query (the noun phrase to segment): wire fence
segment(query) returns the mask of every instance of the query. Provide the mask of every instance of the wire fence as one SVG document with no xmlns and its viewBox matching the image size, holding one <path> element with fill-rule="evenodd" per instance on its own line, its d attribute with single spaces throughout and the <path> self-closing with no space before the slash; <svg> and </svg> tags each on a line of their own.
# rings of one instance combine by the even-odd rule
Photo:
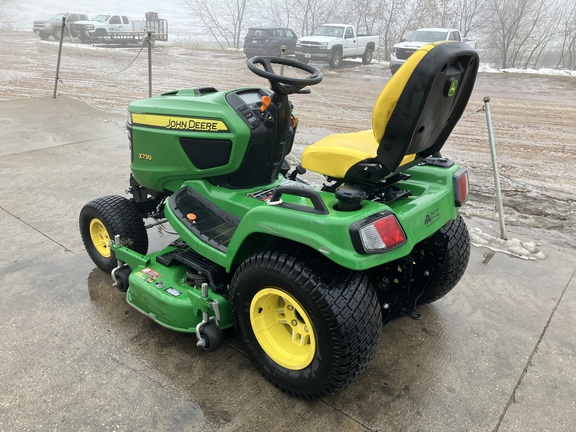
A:
<svg viewBox="0 0 576 432">
<path fill-rule="evenodd" d="M 73 35 L 65 24 L 60 39 L 60 43 L 65 35 L 69 37 L 73 46 L 89 64 L 94 72 L 110 77 L 117 76 L 124 73 L 133 68 L 145 49 L 148 48 L 149 53 L 148 58 L 148 82 L 150 91 L 148 96 L 151 96 L 152 82 L 152 46 L 157 51 L 165 55 L 170 59 L 191 69 L 200 70 L 210 72 L 239 72 L 247 69 L 243 61 L 241 66 L 229 68 L 209 66 L 205 66 L 189 60 L 181 55 L 174 54 L 164 47 L 156 43 L 153 39 L 150 34 L 142 38 L 137 45 L 137 50 L 133 57 L 123 66 L 118 69 L 111 70 L 103 67 L 90 55 L 95 51 L 86 49 L 87 45 Z M 335 102 L 314 87 L 310 87 L 310 93 L 324 104 L 344 114 L 348 117 L 359 119 L 365 119 L 366 115 L 360 115 L 356 112 L 346 109 L 340 104 Z M 98 110 L 106 112 L 112 111 L 117 113 L 124 112 L 124 110 L 115 110 L 108 108 L 103 108 L 98 106 L 86 98 L 76 94 L 75 97 L 90 106 Z M 287 67 L 293 75 L 300 78 L 304 76 L 301 70 L 293 67 Z M 486 107 L 482 106 L 480 109 L 467 112 L 462 116 L 465 117 L 484 111 Z M 59 66 L 58 64 L 55 88 L 58 82 L 64 84 L 58 72 Z M 191 85 L 200 87 L 210 85 L 212 83 L 193 84 Z M 97 46 L 93 42 L 92 47 Z M 56 90 L 53 95 L 56 97 Z"/>
<path fill-rule="evenodd" d="M 112 70 L 103 67 L 90 55 L 94 51 L 86 49 L 87 45 L 73 35 L 70 31 L 67 26 L 64 26 L 61 38 L 65 35 L 69 37 L 73 46 L 89 64 L 94 72 L 110 77 L 116 76 L 126 72 L 130 69 L 133 68 L 145 49 L 148 48 L 149 52 L 148 65 L 149 74 L 148 79 L 149 87 L 152 88 L 152 46 L 157 51 L 165 55 L 170 59 L 189 68 L 209 72 L 239 72 L 247 69 L 243 61 L 241 66 L 228 68 L 209 66 L 205 66 L 189 60 L 181 55 L 174 54 L 164 47 L 156 43 L 149 36 L 143 37 L 137 46 L 138 50 L 130 60 L 123 66 L 118 69 Z M 310 93 L 325 104 L 349 117 L 360 119 L 365 118 L 357 113 L 346 109 L 340 105 L 312 87 Z M 75 94 L 75 97 L 92 107 L 102 111 L 124 112 L 112 109 L 99 107 L 85 98 Z M 56 97 L 56 87 L 58 82 L 64 84 L 62 78 L 58 72 L 59 66 L 58 64 L 55 85 L 54 97 Z M 303 77 L 296 68 L 289 67 L 292 73 L 296 76 Z M 191 85 L 200 87 L 210 85 L 212 83 L 199 83 Z M 92 47 L 96 46 L 93 42 Z"/>
</svg>

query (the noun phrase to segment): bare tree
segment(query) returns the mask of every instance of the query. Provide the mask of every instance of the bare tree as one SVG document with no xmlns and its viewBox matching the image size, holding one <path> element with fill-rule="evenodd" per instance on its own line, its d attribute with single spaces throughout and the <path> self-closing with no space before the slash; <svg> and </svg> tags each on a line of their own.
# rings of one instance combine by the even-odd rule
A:
<svg viewBox="0 0 576 432">
<path fill-rule="evenodd" d="M 12 28 L 12 25 L 14 21 L 13 15 L 13 0 L 0 0 L 0 29 L 8 29 Z"/>
<path fill-rule="evenodd" d="M 312 33 L 316 28 L 325 23 L 334 20 L 338 13 L 342 13 L 343 0 L 294 0 L 292 4 L 292 14 L 299 29 L 301 35 L 307 35 Z"/>
<path fill-rule="evenodd" d="M 531 64 L 537 64 L 543 52 L 547 49 L 547 45 L 553 38 L 557 37 L 558 24 L 561 18 L 559 14 L 559 2 L 547 0 L 490 0 L 489 5 L 493 14 L 493 19 L 490 26 L 494 30 L 493 37 L 500 59 L 501 68 L 518 67 L 526 67 Z"/>
<path fill-rule="evenodd" d="M 280 27 L 291 27 L 291 16 L 292 2 L 289 0 L 268 0 L 267 7 L 264 11 L 262 18 L 269 21 L 272 25 Z"/>
<path fill-rule="evenodd" d="M 201 25 L 209 32 L 221 48 L 239 48 L 244 28 L 244 23 L 246 11 L 250 4 L 250 0 L 228 0 L 224 1 L 198 0 L 186 0 L 185 4 L 191 8 L 194 12 L 195 17 L 199 20 Z"/>
<path fill-rule="evenodd" d="M 576 69 L 576 3 L 572 2 L 567 2 L 561 6 L 563 6 L 561 17 L 562 29 L 560 33 L 561 35 L 561 48 L 559 58 L 556 64 L 556 68 L 562 67 L 573 70 Z"/>
<path fill-rule="evenodd" d="M 486 7 L 488 0 L 455 0 L 455 8 L 457 11 L 457 22 L 455 23 L 456 27 L 460 30 L 463 37 L 467 37 L 477 32 L 481 32 L 486 21 L 490 20 L 490 13 Z"/>
</svg>

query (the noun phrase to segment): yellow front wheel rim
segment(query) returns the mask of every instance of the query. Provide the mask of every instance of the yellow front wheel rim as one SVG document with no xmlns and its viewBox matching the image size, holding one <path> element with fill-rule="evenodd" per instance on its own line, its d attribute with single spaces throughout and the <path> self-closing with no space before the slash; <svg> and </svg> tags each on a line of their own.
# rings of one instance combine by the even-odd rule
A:
<svg viewBox="0 0 576 432">
<path fill-rule="evenodd" d="M 259 344 L 269 357 L 278 364 L 290 370 L 301 370 L 308 366 L 313 360 L 316 350 L 316 343 L 314 331 L 310 317 L 294 297 L 279 289 L 270 287 L 260 290 L 253 298 L 250 305 L 250 319 L 253 331 Z"/>
<path fill-rule="evenodd" d="M 90 223 L 89 232 L 90 230 L 90 236 L 93 244 L 98 253 L 104 257 L 108 259 L 111 255 L 110 244 L 110 236 L 105 226 L 99 219 L 95 218 Z"/>
</svg>

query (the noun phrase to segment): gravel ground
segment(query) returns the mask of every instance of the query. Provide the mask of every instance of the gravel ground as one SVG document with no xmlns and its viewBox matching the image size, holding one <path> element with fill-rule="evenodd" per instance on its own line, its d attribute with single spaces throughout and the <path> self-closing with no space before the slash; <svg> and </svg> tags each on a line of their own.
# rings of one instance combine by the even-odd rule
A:
<svg viewBox="0 0 576 432">
<path fill-rule="evenodd" d="M 482 110 L 484 96 L 490 97 L 493 123 L 507 224 L 526 227 L 532 232 L 560 243 L 576 246 L 576 171 L 572 166 L 576 158 L 576 77 L 507 73 L 480 73 L 470 102 L 465 113 L 443 150 L 444 155 L 470 168 L 471 199 L 463 209 L 465 216 L 496 221 L 498 215 L 495 209 L 494 186 L 485 114 Z M 299 132 L 292 158 L 296 160 L 304 147 L 327 134 L 355 131 L 369 128 L 371 123 L 371 109 L 381 89 L 391 76 L 386 63 L 363 66 L 358 61 L 345 61 L 342 68 L 335 70 L 322 63 L 312 63 L 324 72 L 324 80 L 308 95 L 295 95 L 291 98 L 300 119 Z M 122 47 L 79 45 L 67 37 L 63 48 L 58 94 L 77 98 L 92 106 L 110 113 L 123 113 L 130 101 L 148 97 L 147 49 L 139 47 Z M 220 89 L 248 86 L 267 86 L 267 83 L 247 70 L 243 53 L 236 51 L 209 51 L 165 43 L 152 48 L 153 94 L 180 88 L 203 86 L 214 86 Z M 52 95 L 57 60 L 58 42 L 42 41 L 32 32 L 0 32 L 4 40 L 0 47 L 0 101 Z"/>
</svg>

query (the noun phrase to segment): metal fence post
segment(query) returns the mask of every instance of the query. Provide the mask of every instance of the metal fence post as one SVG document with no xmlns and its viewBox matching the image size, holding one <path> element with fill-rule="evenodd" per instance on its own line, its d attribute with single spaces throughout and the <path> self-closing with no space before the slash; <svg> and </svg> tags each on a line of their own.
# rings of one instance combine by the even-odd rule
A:
<svg viewBox="0 0 576 432">
<path fill-rule="evenodd" d="M 507 235 L 505 226 L 503 205 L 502 200 L 499 177 L 494 138 L 492 124 L 490 105 L 490 97 L 484 97 L 485 108 L 489 138 L 491 155 L 495 186 L 495 191 L 499 216 L 501 236 L 502 240 L 507 240 Z"/>
<path fill-rule="evenodd" d="M 62 51 L 63 41 L 65 26 L 65 22 L 66 18 L 62 17 L 61 33 L 60 37 L 58 54 L 56 72 L 55 81 L 54 85 L 53 98 L 56 98 L 57 93 L 57 89 L 59 78 L 59 72 L 61 60 L 61 55 Z"/>
<path fill-rule="evenodd" d="M 151 99 L 152 95 L 152 61 L 151 32 L 147 33 L 148 54 L 148 66 L 149 86 L 149 96 Z"/>
</svg>

